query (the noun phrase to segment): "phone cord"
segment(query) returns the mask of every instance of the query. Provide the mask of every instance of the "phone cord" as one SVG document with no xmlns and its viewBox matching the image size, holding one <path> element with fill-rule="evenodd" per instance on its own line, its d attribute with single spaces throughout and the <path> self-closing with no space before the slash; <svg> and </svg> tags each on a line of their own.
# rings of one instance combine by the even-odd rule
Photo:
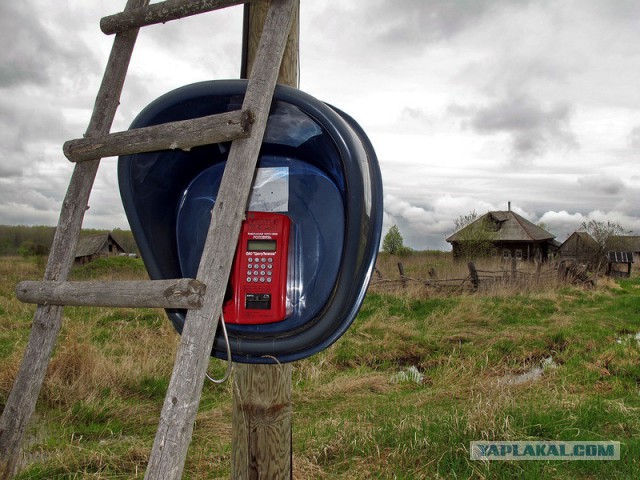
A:
<svg viewBox="0 0 640 480">
<path fill-rule="evenodd" d="M 225 341 L 227 353 L 227 367 L 226 371 L 224 375 L 221 379 L 215 379 L 210 376 L 207 371 L 205 374 L 207 379 L 216 384 L 221 384 L 225 382 L 229 378 L 232 368 L 232 359 L 231 350 L 226 327 L 223 313 L 221 311 L 220 318 L 220 322 L 222 327 L 223 335 Z"/>
</svg>

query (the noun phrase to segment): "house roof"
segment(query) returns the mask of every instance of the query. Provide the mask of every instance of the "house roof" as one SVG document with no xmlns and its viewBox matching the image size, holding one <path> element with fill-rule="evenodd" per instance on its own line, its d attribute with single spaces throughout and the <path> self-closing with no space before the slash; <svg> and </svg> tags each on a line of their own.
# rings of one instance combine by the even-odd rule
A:
<svg viewBox="0 0 640 480">
<path fill-rule="evenodd" d="M 599 249 L 599 246 L 597 242 L 589 233 L 582 231 L 575 231 L 564 241 L 560 247 L 562 249 L 571 244 L 575 240 L 580 240 L 583 244 L 583 248 L 595 249 Z"/>
<path fill-rule="evenodd" d="M 109 239 L 123 251 L 125 250 L 121 246 L 109 232 L 105 234 L 93 235 L 80 238 L 76 250 L 75 258 L 93 255 L 100 251 Z"/>
<path fill-rule="evenodd" d="M 492 241 L 522 241 L 526 242 L 537 241 L 549 241 L 555 238 L 555 236 L 512 211 L 492 211 L 484 215 L 446 239 L 446 241 L 451 243 L 464 240 L 465 236 L 463 232 L 477 228 L 487 222 L 496 226 L 495 232 L 492 231 L 493 235 Z"/>
<path fill-rule="evenodd" d="M 611 235 L 607 240 L 606 246 L 606 250 L 615 251 L 636 252 L 640 252 L 640 236 L 615 236 Z"/>
</svg>

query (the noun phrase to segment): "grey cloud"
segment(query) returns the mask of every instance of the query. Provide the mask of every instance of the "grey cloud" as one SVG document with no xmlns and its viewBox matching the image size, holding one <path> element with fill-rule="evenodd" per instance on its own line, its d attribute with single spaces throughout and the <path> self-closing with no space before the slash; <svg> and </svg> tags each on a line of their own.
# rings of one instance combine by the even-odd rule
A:
<svg viewBox="0 0 640 480">
<path fill-rule="evenodd" d="M 633 128 L 630 133 L 629 136 L 629 144 L 632 149 L 635 149 L 640 150 L 640 126 L 636 126 L 638 127 Z"/>
<path fill-rule="evenodd" d="M 55 218 L 55 215 L 59 208 L 61 201 L 61 190 L 58 180 L 54 182 L 59 191 L 55 192 L 47 192 L 42 183 L 45 183 L 37 180 L 21 180 L 9 181 L 0 179 L 0 211 L 4 219 L 7 214 L 11 219 L 19 218 L 23 214 L 29 217 L 31 216 L 41 218 Z"/>
<path fill-rule="evenodd" d="M 577 143 L 569 125 L 572 112 L 571 107 L 565 103 L 558 103 L 551 105 L 544 105 L 525 95 L 516 95 L 510 98 L 503 99 L 491 105 L 467 108 L 455 107 L 451 108 L 450 112 L 469 116 L 469 126 L 478 133 L 488 135 L 503 133 L 510 135 L 514 155 L 529 157 L 541 155 L 551 147 L 576 147 Z"/>
<path fill-rule="evenodd" d="M 577 181 L 579 185 L 593 192 L 601 192 L 607 195 L 617 195 L 625 190 L 625 184 L 621 179 L 613 176 L 605 175 L 590 175 L 588 176 L 580 177 Z"/>
<path fill-rule="evenodd" d="M 331 39 L 330 44 L 339 45 L 341 52 L 349 51 L 378 65 L 403 57 L 411 56 L 422 51 L 431 44 L 452 39 L 467 29 L 476 25 L 493 13 L 510 4 L 510 0 L 395 0 L 370 0 L 361 5 L 357 5 L 352 2 L 329 2 L 319 5 L 313 5 L 307 10 L 305 2 L 301 7 L 301 17 L 304 25 L 305 18 L 312 18 L 311 24 L 315 30 L 321 25 L 325 44 L 327 37 Z"/>
<path fill-rule="evenodd" d="M 366 10 L 368 20 L 379 25 L 378 35 L 380 42 L 394 46 L 401 44 L 413 47 L 420 44 L 451 38 L 469 26 L 477 22 L 485 16 L 499 8 L 503 4 L 509 2 L 492 0 L 460 0 L 456 1 L 444 0 L 402 0 L 391 2 L 384 0 L 369 2 Z"/>
<path fill-rule="evenodd" d="M 0 50 L 0 86 L 5 87 L 26 82 L 40 84 L 46 82 L 46 75 L 42 67 L 49 62 L 42 62 L 43 58 L 49 59 L 52 52 L 53 39 L 46 32 L 38 21 L 38 15 L 30 15 L 28 2 L 1 2 L 0 7 L 0 42 L 6 47 Z"/>
<path fill-rule="evenodd" d="M 19 162 L 11 161 L 7 150 L 3 148 L 0 151 L 0 178 L 11 178 L 21 174 L 22 168 Z"/>
<path fill-rule="evenodd" d="M 599 15 L 611 18 L 617 21 L 624 21 L 635 24 L 640 18 L 640 3 L 635 0 L 617 0 L 614 2 L 593 2 L 592 8 L 596 9 Z"/>
<path fill-rule="evenodd" d="M 83 71 L 82 66 L 86 63 L 93 65 L 95 59 L 84 45 L 74 40 L 73 33 L 68 34 L 66 43 L 53 35 L 42 22 L 44 15 L 29 1 L 25 0 L 18 2 L 0 1 L 0 43 L 6 48 L 0 49 L 0 88 L 7 88 L 25 84 L 38 85 L 46 85 L 55 81 L 57 76 L 62 71 L 76 72 Z M 74 32 L 77 27 L 75 18 L 67 17 L 68 25 L 67 31 Z M 46 8 L 40 5 L 40 9 Z"/>
<path fill-rule="evenodd" d="M 395 127 L 402 133 L 414 133 L 423 134 L 432 131 L 435 124 L 436 120 L 431 114 L 424 109 L 406 106 L 402 109 L 398 117 Z"/>
<path fill-rule="evenodd" d="M 0 141 L 7 152 L 23 153 L 27 150 L 27 146 L 39 142 L 53 141 L 58 142 L 62 139 L 70 139 L 73 134 L 62 117 L 60 112 L 56 106 L 42 103 L 38 104 L 37 99 L 18 96 L 8 101 L 0 100 Z"/>
</svg>

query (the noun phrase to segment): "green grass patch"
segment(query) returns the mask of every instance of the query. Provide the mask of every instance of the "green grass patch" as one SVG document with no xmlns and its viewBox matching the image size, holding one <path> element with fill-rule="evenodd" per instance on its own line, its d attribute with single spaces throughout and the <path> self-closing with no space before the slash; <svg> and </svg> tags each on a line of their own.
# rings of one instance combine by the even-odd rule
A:
<svg viewBox="0 0 640 480">
<path fill-rule="evenodd" d="M 636 277 L 587 288 L 567 287 L 530 291 L 465 294 L 417 294 L 407 290 L 391 293 L 369 293 L 354 324 L 332 347 L 293 365 L 293 446 L 295 478 L 315 479 L 428 478 L 555 479 L 638 478 L 640 451 L 640 279 Z M 175 356 L 177 337 L 162 310 L 140 309 L 67 308 L 59 340 L 26 444 L 26 461 L 17 479 L 143 478 Z M 229 478 L 231 451 L 231 383 L 217 386 L 206 381 L 183 478 Z M 470 441 L 483 440 L 615 440 L 622 443 L 620 462 L 575 461 L 475 462 L 469 459 Z M 28 335 L 33 309 L 16 303 L 9 280 L 37 274 L 35 265 L 17 258 L 13 263 L 0 263 L 4 283 L 0 283 L 0 402 L 6 399 Z M 140 260 L 123 257 L 75 268 L 75 279 L 132 279 L 145 277 Z M 414 255 L 427 266 L 442 271 L 447 260 L 438 254 Z M 219 378 L 227 367 L 223 361 L 211 360 L 208 373 Z M 406 264 L 408 275 L 420 276 L 419 266 Z M 395 269 L 393 259 L 382 259 Z"/>
</svg>

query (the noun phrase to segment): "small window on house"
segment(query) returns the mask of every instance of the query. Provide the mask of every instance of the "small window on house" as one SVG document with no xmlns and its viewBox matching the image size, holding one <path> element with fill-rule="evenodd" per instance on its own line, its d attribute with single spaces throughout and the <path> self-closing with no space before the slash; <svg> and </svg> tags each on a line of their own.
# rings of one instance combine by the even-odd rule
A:
<svg viewBox="0 0 640 480">
<path fill-rule="evenodd" d="M 504 249 L 503 252 L 503 259 L 510 259 L 511 257 L 511 251 L 507 249 Z"/>
<path fill-rule="evenodd" d="M 523 258 L 522 250 L 518 249 L 516 249 L 515 252 L 515 258 L 518 260 L 522 260 Z"/>
<path fill-rule="evenodd" d="M 488 220 L 485 225 L 485 229 L 490 232 L 497 232 L 499 229 L 499 223 L 494 221 Z"/>
</svg>

